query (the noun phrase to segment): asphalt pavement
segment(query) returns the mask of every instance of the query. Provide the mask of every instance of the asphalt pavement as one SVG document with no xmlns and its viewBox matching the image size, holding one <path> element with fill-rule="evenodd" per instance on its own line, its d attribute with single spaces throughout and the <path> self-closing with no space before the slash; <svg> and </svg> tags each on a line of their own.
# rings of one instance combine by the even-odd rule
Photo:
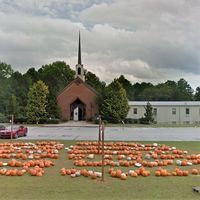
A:
<svg viewBox="0 0 200 200">
<path fill-rule="evenodd" d="M 200 127 L 188 128 L 138 128 L 116 127 L 105 127 L 105 140 L 124 141 L 200 141 Z M 28 133 L 27 137 L 18 138 L 24 140 L 97 140 L 99 131 L 97 125 L 92 125 L 90 126 L 59 126 L 37 127 L 28 127 Z"/>
</svg>

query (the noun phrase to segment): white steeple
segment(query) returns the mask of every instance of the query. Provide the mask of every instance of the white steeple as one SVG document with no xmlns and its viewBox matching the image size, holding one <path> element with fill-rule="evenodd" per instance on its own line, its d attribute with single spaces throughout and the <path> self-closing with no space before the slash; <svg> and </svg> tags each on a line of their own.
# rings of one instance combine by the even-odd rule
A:
<svg viewBox="0 0 200 200">
<path fill-rule="evenodd" d="M 81 43 L 80 34 L 80 30 L 79 33 L 79 38 L 78 53 L 78 64 L 76 66 L 76 71 L 75 78 L 79 77 L 80 78 L 84 81 L 85 81 L 85 74 L 84 70 L 85 72 L 83 65 L 81 61 Z"/>
</svg>

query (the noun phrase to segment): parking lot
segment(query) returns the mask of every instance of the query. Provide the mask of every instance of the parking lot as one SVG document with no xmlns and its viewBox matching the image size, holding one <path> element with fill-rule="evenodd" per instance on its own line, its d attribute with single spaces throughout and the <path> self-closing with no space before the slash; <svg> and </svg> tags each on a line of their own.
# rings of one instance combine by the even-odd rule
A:
<svg viewBox="0 0 200 200">
<path fill-rule="evenodd" d="M 196 141 L 200 140 L 200 128 L 143 128 L 111 127 L 105 127 L 105 140 L 113 140 L 136 141 Z M 98 137 L 98 126 L 86 126 L 81 127 L 73 126 L 75 127 L 61 126 L 54 127 L 47 126 L 49 127 L 28 127 L 28 136 L 19 139 L 28 140 L 44 140 L 48 139 L 55 140 L 96 140 Z"/>
</svg>

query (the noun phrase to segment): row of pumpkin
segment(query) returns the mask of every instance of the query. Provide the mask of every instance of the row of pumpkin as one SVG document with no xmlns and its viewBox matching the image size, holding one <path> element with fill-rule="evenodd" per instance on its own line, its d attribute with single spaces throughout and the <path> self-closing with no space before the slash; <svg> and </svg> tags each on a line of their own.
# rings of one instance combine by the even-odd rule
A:
<svg viewBox="0 0 200 200">
<path fill-rule="evenodd" d="M 40 177 L 44 175 L 45 171 L 45 167 L 46 168 L 54 166 L 54 162 L 52 160 L 48 160 L 45 158 L 57 159 L 59 156 L 59 151 L 63 148 L 63 144 L 59 142 L 51 141 L 42 141 L 34 143 L 26 142 L 14 142 L 10 143 L 8 142 L 4 143 L 0 143 L 0 158 L 3 158 L 4 160 L 0 162 L 0 175 L 9 176 L 22 176 L 25 174 L 29 174 L 32 176 L 36 176 Z M 7 159 L 11 159 L 8 162 Z"/>
<path fill-rule="evenodd" d="M 126 180 L 128 177 L 128 176 L 132 177 L 136 177 L 135 178 L 140 176 L 145 177 L 147 177 L 151 175 L 151 172 L 143 167 L 140 168 L 136 170 L 129 170 L 128 172 L 124 172 L 120 169 L 109 168 L 108 171 L 111 177 L 116 178 L 118 178 L 122 180 Z M 60 170 L 60 174 L 63 176 L 67 175 L 72 177 L 72 178 L 81 176 L 88 177 L 92 179 L 102 178 L 102 173 L 96 171 L 84 169 L 77 169 L 73 168 L 69 169 L 63 168 Z M 158 177 L 177 176 L 189 176 L 190 174 L 194 175 L 198 175 L 200 174 L 200 170 L 194 168 L 190 170 L 183 170 L 177 167 L 171 172 L 170 172 L 166 169 L 160 167 L 155 170 L 154 175 Z"/>
</svg>

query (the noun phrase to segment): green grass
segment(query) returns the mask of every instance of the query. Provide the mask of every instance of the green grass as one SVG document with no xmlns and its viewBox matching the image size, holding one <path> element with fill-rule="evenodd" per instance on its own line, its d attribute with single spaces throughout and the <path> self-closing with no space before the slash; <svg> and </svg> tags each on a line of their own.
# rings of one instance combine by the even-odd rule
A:
<svg viewBox="0 0 200 200">
<path fill-rule="evenodd" d="M 46 169 L 44 177 L 32 177 L 27 174 L 21 177 L 16 177 L 0 176 L 0 199 L 5 200 L 9 200 L 13 199 L 20 200 L 28 200 L 35 199 L 39 200 L 64 199 L 74 200 L 85 199 L 105 200 L 142 199 L 177 199 L 175 200 L 184 199 L 200 199 L 200 194 L 192 191 L 192 187 L 200 185 L 200 177 L 191 175 L 187 177 L 156 177 L 153 175 L 147 178 L 143 177 L 133 178 L 129 176 L 126 182 L 119 179 L 111 178 L 106 172 L 105 182 L 101 182 L 100 180 L 93 180 L 84 177 L 72 178 L 68 176 L 62 176 L 58 173 L 62 167 L 69 168 L 73 166 L 71 161 L 66 158 L 66 152 L 63 148 L 60 153 L 60 157 L 58 160 L 54 160 L 56 166 Z M 180 149 L 187 150 L 191 153 L 200 153 L 200 142 L 158 142 L 160 143 L 164 143 L 171 146 L 175 146 Z M 61 142 L 68 146 L 75 143 L 72 141 L 63 141 Z M 124 172 L 128 170 L 127 168 L 123 168 Z M 100 171 L 100 168 L 96 168 L 96 171 Z M 0 140 L 0 142 L 5 142 L 5 140 Z M 200 168 L 197 164 L 196 168 L 200 169 Z M 132 169 L 135 167 L 129 167 Z"/>
</svg>

